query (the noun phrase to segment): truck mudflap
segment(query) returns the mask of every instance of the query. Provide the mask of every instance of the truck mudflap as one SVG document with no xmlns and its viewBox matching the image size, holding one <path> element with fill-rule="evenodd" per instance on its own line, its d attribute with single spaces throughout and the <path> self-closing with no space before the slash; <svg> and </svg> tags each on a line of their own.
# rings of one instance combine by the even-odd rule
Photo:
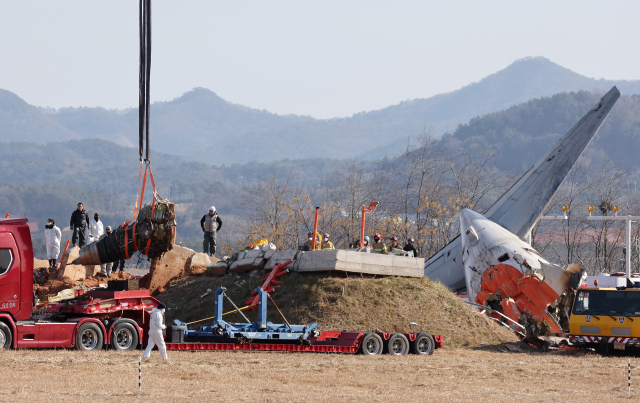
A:
<svg viewBox="0 0 640 403">
<path fill-rule="evenodd" d="M 444 344 L 444 339 L 442 335 L 432 335 L 432 336 L 434 339 L 436 346 L 436 348 L 442 348 Z"/>
</svg>

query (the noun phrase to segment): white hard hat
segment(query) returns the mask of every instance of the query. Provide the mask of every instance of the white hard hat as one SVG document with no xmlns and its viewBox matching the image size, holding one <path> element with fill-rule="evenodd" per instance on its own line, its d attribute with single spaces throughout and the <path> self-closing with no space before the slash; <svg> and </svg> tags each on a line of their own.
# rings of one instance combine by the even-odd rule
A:
<svg viewBox="0 0 640 403">
<path fill-rule="evenodd" d="M 215 206 L 211 206 L 209 209 L 210 212 L 216 212 L 216 210 Z"/>
</svg>

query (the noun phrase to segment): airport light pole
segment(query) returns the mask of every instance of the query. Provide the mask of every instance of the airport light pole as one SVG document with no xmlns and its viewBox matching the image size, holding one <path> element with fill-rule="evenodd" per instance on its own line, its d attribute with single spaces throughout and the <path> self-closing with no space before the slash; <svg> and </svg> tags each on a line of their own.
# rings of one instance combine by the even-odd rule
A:
<svg viewBox="0 0 640 403">
<path fill-rule="evenodd" d="M 591 216 L 594 209 L 593 206 L 589 206 L 589 217 L 587 217 L 587 221 L 625 221 L 626 225 L 626 257 L 625 255 L 626 277 L 631 279 L 631 224 L 634 222 L 640 222 L 640 216 L 618 216 L 619 206 L 613 206 L 614 216 Z"/>
</svg>

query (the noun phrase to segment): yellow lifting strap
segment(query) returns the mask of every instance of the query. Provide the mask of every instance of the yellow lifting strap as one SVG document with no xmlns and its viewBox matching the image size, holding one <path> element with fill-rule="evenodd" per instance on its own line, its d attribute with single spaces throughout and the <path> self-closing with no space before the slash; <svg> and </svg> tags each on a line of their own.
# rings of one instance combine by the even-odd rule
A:
<svg viewBox="0 0 640 403">
<path fill-rule="evenodd" d="M 229 314 L 233 313 L 239 310 L 244 310 L 253 306 L 255 305 L 247 305 L 237 310 L 235 309 L 233 310 L 222 314 L 223 316 Z M 184 324 L 187 325 L 188 325 L 215 318 L 215 316 L 211 317 L 210 317 L 187 323 Z"/>
</svg>

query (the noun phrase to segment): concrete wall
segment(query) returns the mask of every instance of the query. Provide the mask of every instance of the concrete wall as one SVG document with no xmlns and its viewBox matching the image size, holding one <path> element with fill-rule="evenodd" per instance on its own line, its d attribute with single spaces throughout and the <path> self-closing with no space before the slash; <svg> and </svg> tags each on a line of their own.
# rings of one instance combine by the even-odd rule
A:
<svg viewBox="0 0 640 403">
<path fill-rule="evenodd" d="M 241 252 L 238 256 L 238 260 L 231 265 L 230 271 L 239 272 L 257 269 L 272 269 L 278 264 L 291 260 L 294 262 L 287 267 L 290 271 L 304 272 L 321 272 L 340 271 L 373 275 L 386 275 L 412 277 L 424 277 L 424 259 L 410 257 L 361 252 L 353 250 L 337 250 L 311 251 L 269 251 L 265 252 L 257 251 Z"/>
</svg>

